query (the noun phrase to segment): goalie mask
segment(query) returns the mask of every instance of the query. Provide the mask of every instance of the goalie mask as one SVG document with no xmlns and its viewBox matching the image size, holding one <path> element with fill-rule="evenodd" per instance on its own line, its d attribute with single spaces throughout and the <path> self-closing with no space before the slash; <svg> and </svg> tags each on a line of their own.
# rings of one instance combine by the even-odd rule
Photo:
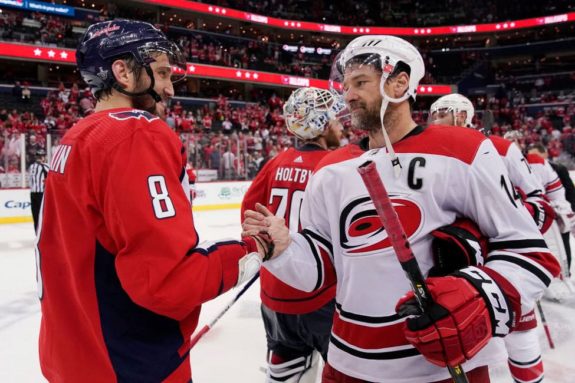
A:
<svg viewBox="0 0 575 383">
<path fill-rule="evenodd" d="M 155 80 L 150 64 L 155 61 L 157 53 L 163 53 L 167 55 L 173 70 L 172 75 L 172 82 L 177 82 L 185 77 L 187 69 L 185 59 L 177 46 L 166 38 L 163 32 L 146 22 L 120 19 L 92 24 L 81 38 L 76 54 L 77 65 L 83 79 L 95 94 L 99 91 L 113 88 L 122 93 L 132 97 L 148 94 L 157 102 L 162 101 L 161 97 L 154 90 Z M 151 83 L 147 90 L 140 92 L 128 92 L 117 83 L 112 70 L 112 64 L 115 60 L 128 57 L 133 58 L 136 64 L 142 67 L 151 79 Z"/>
<path fill-rule="evenodd" d="M 311 140 L 321 135 L 325 131 L 332 120 L 337 120 L 341 122 L 347 118 L 348 114 L 344 103 L 342 97 L 328 90 L 311 87 L 297 88 L 290 96 L 284 105 L 283 111 L 287 129 L 297 137 L 303 140 Z"/>
<path fill-rule="evenodd" d="M 459 94 L 452 94 L 443 96 L 437 100 L 431 105 L 430 112 L 430 121 L 433 122 L 443 119 L 448 113 L 453 117 L 453 121 L 450 125 L 468 127 L 473 128 L 472 121 L 475 111 L 473 105 L 469 99 Z"/>
<path fill-rule="evenodd" d="M 353 71 L 366 67 L 370 67 L 382 76 L 379 81 L 379 89 L 382 99 L 379 115 L 385 143 L 391 157 L 396 177 L 400 174 L 401 166 L 391 144 L 383 123 L 385 112 L 389 103 L 400 103 L 410 98 L 415 100 L 418 85 L 425 72 L 425 67 L 422 57 L 415 47 L 407 41 L 397 37 L 385 35 L 370 35 L 359 37 L 350 42 L 346 47 L 337 57 L 333 64 L 330 79 L 330 86 L 345 96 L 348 91 L 345 79 L 352 77 Z M 401 72 L 406 72 L 409 76 L 409 81 L 407 89 L 404 94 L 397 98 L 385 92 L 385 82 Z"/>
</svg>

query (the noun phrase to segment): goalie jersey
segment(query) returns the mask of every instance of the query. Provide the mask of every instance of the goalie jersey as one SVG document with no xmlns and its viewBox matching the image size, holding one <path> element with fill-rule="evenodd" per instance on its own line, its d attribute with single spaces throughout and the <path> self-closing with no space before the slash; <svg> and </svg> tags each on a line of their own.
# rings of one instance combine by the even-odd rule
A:
<svg viewBox="0 0 575 383">
<path fill-rule="evenodd" d="M 244 211 L 248 209 L 255 210 L 255 204 L 258 202 L 268 206 L 271 212 L 284 218 L 290 230 L 297 232 L 300 227 L 300 211 L 305 188 L 312 176 L 314 169 L 320 160 L 326 156 L 329 152 L 313 144 L 307 144 L 297 149 L 291 148 L 279 154 L 265 165 L 253 181 L 245 195 L 242 204 L 242 218 Z M 325 279 L 324 284 L 311 294 L 293 288 L 277 279 L 265 269 L 261 269 L 260 273 L 261 285 L 261 297 L 263 304 L 274 311 L 286 314 L 303 314 L 318 310 L 335 297 L 335 274 L 330 269 L 330 277 Z"/>
<path fill-rule="evenodd" d="M 318 169 L 306 190 L 301 213 L 302 232 L 292 234 L 291 245 L 280 256 L 265 263 L 264 267 L 283 281 L 298 289 L 312 291 L 323 283 L 328 268 L 335 267 L 337 279 L 336 309 L 328 355 L 330 365 L 347 375 L 368 381 L 389 383 L 430 382 L 450 378 L 447 370 L 431 364 L 405 339 L 402 329 L 404 320 L 395 313 L 395 305 L 410 287 L 357 169 L 366 160 L 374 160 L 424 275 L 433 265 L 431 232 L 462 217 L 472 219 L 489 240 L 489 251 L 485 266 L 495 270 L 515 286 L 520 293 L 521 312 L 528 313 L 559 269 L 532 218 L 512 189 L 508 174 L 500 156 L 490 140 L 480 133 L 457 127 L 431 126 L 426 129 L 418 127 L 393 146 L 403 166 L 400 178 L 395 179 L 390 158 L 385 149 L 372 150 L 357 158 L 353 158 Z M 467 371 L 506 358 L 501 353 L 502 344 L 495 339 L 463 366 Z M 317 256 L 325 252 L 330 258 Z"/>
<path fill-rule="evenodd" d="M 181 142 L 163 121 L 144 110 L 114 109 L 96 113 L 82 120 L 66 133 L 54 154 L 44 196 L 36 253 L 42 314 L 39 345 L 42 371 L 50 382 L 182 382 L 191 380 L 189 355 L 190 337 L 197 324 L 201 304 L 230 289 L 238 281 L 238 260 L 248 252 L 244 242 L 200 243 L 194 225 L 189 196 L 189 188 Z"/>
</svg>

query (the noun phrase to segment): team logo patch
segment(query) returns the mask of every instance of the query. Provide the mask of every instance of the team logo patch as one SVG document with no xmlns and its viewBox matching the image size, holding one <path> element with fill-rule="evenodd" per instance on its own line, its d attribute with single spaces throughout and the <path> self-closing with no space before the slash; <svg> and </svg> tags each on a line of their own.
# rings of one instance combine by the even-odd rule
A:
<svg viewBox="0 0 575 383">
<path fill-rule="evenodd" d="M 385 230 L 382 225 L 373 203 L 369 197 L 363 197 L 352 201 L 343 209 L 340 215 L 340 245 L 348 255 L 371 253 L 371 252 L 383 250 L 391 246 L 390 240 Z M 415 202 L 403 197 L 395 196 L 390 196 L 391 201 L 394 208 L 398 215 L 408 239 L 418 230 L 422 222 L 422 213 L 420 208 Z"/>
<path fill-rule="evenodd" d="M 122 121 L 128 120 L 130 119 L 134 119 L 138 120 L 143 119 L 147 120 L 149 122 L 159 119 L 159 117 L 145 111 L 134 109 L 134 110 L 118 112 L 113 113 L 109 113 L 109 116 L 117 120 Z"/>
</svg>

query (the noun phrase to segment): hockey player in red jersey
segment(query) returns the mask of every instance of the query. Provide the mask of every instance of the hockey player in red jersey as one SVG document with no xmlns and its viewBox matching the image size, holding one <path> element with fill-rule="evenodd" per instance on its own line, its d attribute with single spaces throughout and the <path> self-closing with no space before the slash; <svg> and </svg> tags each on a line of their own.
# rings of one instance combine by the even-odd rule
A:
<svg viewBox="0 0 575 383">
<path fill-rule="evenodd" d="M 462 363 L 470 382 L 488 382 L 488 364 L 501 360 L 501 345 L 490 338 L 504 336 L 514 329 L 517 319 L 530 310 L 558 270 L 558 266 L 527 210 L 508 190 L 512 188 L 505 166 L 493 144 L 480 133 L 465 128 L 438 126 L 420 127 L 411 118 L 410 106 L 424 72 L 423 59 L 417 50 L 405 40 L 391 36 L 363 36 L 353 40 L 336 59 L 333 81 L 342 84 L 345 99 L 351 111 L 352 126 L 368 131 L 371 150 L 362 156 L 326 166 L 316 171 L 306 190 L 301 211 L 302 232 L 290 233 L 280 218 L 273 216 L 264 206 L 258 205 L 256 211 L 247 211 L 243 227 L 247 235 L 267 231 L 275 246 L 274 257 L 263 266 L 281 280 L 300 290 L 313 291 L 321 281 L 327 267 L 334 267 L 337 275 L 336 310 L 323 382 L 451 382 L 446 365 L 454 366 Z M 375 161 L 424 275 L 433 267 L 432 247 L 434 230 L 450 224 L 460 217 L 470 218 L 488 238 L 489 252 L 484 265 L 467 267 L 447 276 L 427 279 L 428 287 L 436 303 L 428 312 L 405 319 L 398 315 L 413 298 L 409 283 L 393 253 L 390 241 L 357 170 L 367 160 Z"/>
<path fill-rule="evenodd" d="M 39 343 L 42 373 L 51 382 L 191 382 L 191 368 L 189 359 L 190 337 L 197 324 L 201 304 L 251 278 L 259 269 L 260 259 L 254 237 L 244 241 L 200 242 L 194 226 L 181 141 L 162 120 L 167 102 L 174 94 L 172 77 L 178 73 L 185 75 L 186 67 L 178 48 L 160 31 L 148 23 L 126 20 L 113 20 L 91 25 L 82 38 L 77 51 L 78 66 L 83 79 L 92 89 L 97 100 L 95 113 L 81 120 L 64 135 L 52 158 L 41 215 L 36 248 L 37 274 L 42 313 Z"/>
<path fill-rule="evenodd" d="M 291 148 L 268 161 L 253 181 L 242 202 L 242 212 L 248 209 L 255 209 L 256 203 L 266 204 L 274 214 L 284 218 L 288 227 L 296 233 L 300 228 L 299 215 L 304 191 L 316 165 L 328 152 L 329 147 L 339 147 L 342 134 L 342 126 L 336 117 L 342 114 L 345 106 L 340 96 L 327 90 L 315 88 L 299 88 L 293 92 L 284 105 L 284 113 L 287 129 L 302 141 L 302 145 L 297 148 Z M 317 353 L 326 358 L 335 303 L 335 278 L 332 269 L 323 281 L 323 285 L 310 294 L 295 289 L 277 279 L 263 268 L 260 273 L 261 283 L 262 315 L 266 332 L 268 352 L 267 360 L 268 366 L 267 382 L 315 382 L 319 363 Z"/>
<path fill-rule="evenodd" d="M 520 194 L 525 197 L 523 201 L 542 233 L 546 232 L 552 224 L 555 215 L 552 208 L 543 196 L 543 187 L 519 149 L 513 142 L 498 136 L 489 136 L 502 159 L 508 171 L 511 183 L 520 190 Z M 508 364 L 513 380 L 519 383 L 540 382 L 544 376 L 544 370 L 537 328 L 537 320 L 533 309 L 520 318 L 514 331 L 504 338 L 508 356 Z M 450 94 L 440 98 L 431 105 L 430 112 L 430 119 L 433 124 L 473 128 L 472 121 L 475 110 L 470 100 L 459 94 Z"/>
</svg>

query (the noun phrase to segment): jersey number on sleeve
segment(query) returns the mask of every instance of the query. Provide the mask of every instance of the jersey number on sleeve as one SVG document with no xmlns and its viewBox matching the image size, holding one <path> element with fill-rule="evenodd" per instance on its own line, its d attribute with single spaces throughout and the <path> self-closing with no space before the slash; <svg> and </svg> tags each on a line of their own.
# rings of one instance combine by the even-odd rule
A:
<svg viewBox="0 0 575 383">
<path fill-rule="evenodd" d="M 150 194 L 152 198 L 153 207 L 155 215 L 158 219 L 161 219 L 175 216 L 175 211 L 174 206 L 170 197 L 168 193 L 166 184 L 164 176 L 150 176 L 148 179 L 148 183 Z"/>
<path fill-rule="evenodd" d="M 303 201 L 304 191 L 300 190 L 295 190 L 290 194 L 290 190 L 286 188 L 272 188 L 271 190 L 269 202 L 270 206 L 276 206 L 275 215 L 282 217 L 287 221 L 290 231 L 299 232 L 301 206 Z M 279 203 L 276 205 L 276 198 L 279 198 Z M 289 207 L 289 215 L 288 212 L 288 205 Z"/>
<path fill-rule="evenodd" d="M 525 158 L 523 157 L 521 160 L 526 166 L 528 170 L 528 171 L 531 175 L 532 171 L 531 168 L 529 164 Z"/>
</svg>

